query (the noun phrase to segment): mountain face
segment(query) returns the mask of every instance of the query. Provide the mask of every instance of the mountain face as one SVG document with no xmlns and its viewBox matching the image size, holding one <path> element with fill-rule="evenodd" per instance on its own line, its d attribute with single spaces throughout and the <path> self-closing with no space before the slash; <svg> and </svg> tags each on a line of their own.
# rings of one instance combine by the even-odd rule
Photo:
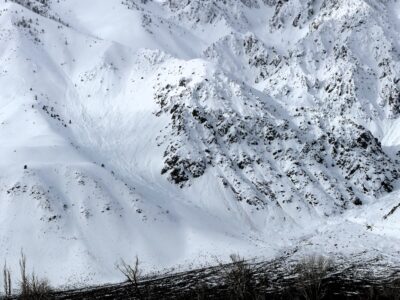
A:
<svg viewBox="0 0 400 300">
<path fill-rule="evenodd" d="M 393 0 L 106 0 L 0 0 L 0 257 L 16 267 L 21 248 L 37 271 L 47 276 L 56 284 L 95 282 L 120 279 L 114 265 L 121 258 L 129 260 L 137 254 L 150 269 L 180 264 L 184 266 L 205 263 L 214 255 L 223 256 L 236 251 L 248 256 L 270 257 L 290 251 L 301 253 L 316 251 L 334 255 L 384 255 L 392 260 L 398 256 L 400 229 L 395 219 L 399 217 L 400 137 L 400 2 Z"/>
</svg>

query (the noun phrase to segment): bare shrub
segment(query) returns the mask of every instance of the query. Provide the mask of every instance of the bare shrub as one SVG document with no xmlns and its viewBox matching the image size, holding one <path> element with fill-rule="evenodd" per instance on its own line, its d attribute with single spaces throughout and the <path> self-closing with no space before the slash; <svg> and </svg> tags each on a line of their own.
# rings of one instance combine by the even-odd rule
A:
<svg viewBox="0 0 400 300">
<path fill-rule="evenodd" d="M 303 259 L 295 266 L 295 271 L 298 276 L 297 280 L 297 286 L 299 290 L 303 296 L 306 300 L 319 300 L 324 298 L 326 291 L 325 287 L 323 285 L 323 279 L 327 276 L 329 271 L 333 265 L 332 261 L 322 256 L 315 256 L 315 255 Z"/>
<path fill-rule="evenodd" d="M 26 258 L 25 254 L 21 251 L 21 256 L 19 262 L 20 270 L 20 274 L 21 278 L 20 285 L 21 296 L 28 295 L 29 289 L 29 285 L 28 278 L 26 272 Z"/>
<path fill-rule="evenodd" d="M 228 289 L 231 299 L 239 300 L 250 299 L 256 299 L 256 294 L 255 290 L 256 288 L 256 284 L 254 276 L 255 274 L 254 270 L 251 265 L 245 262 L 245 260 L 238 255 L 234 254 L 230 255 L 231 264 L 227 265 L 221 265 L 223 270 L 224 282 Z"/>
<path fill-rule="evenodd" d="M 10 269 L 7 267 L 7 263 L 5 262 L 3 269 L 3 280 L 4 294 L 6 298 L 11 297 L 12 293 L 12 288 L 11 273 Z"/>
<path fill-rule="evenodd" d="M 33 271 L 29 277 L 26 270 L 26 258 L 25 254 L 21 251 L 21 257 L 19 262 L 21 279 L 20 284 L 20 291 L 21 293 L 19 298 L 25 300 L 41 300 L 50 298 L 49 294 L 51 293 L 52 289 L 47 279 L 43 279 L 38 277 Z"/>
<path fill-rule="evenodd" d="M 122 260 L 120 265 L 117 265 L 117 267 L 120 271 L 126 278 L 129 283 L 131 283 L 135 290 L 136 294 L 139 299 L 144 299 L 139 286 L 139 281 L 142 274 L 142 272 L 140 268 L 140 263 L 138 257 L 136 256 L 134 265 L 132 266 L 128 264 L 123 260 Z"/>
</svg>

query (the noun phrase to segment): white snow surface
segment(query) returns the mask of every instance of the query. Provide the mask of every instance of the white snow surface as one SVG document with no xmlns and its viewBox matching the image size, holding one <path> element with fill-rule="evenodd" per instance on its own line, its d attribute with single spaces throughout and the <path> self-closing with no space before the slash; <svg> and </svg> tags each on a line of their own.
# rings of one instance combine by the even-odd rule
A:
<svg viewBox="0 0 400 300">
<path fill-rule="evenodd" d="M 400 251 L 400 42 L 400 2 L 393 0 L 226 0 L 222 1 L 200 0 L 0 0 L 0 259 L 16 270 L 21 250 L 27 255 L 29 267 L 56 286 L 94 284 L 124 280 L 115 266 L 122 259 L 130 262 L 137 254 L 146 273 L 172 268 L 185 269 L 226 259 L 232 253 L 268 259 L 297 248 L 296 257 L 318 252 L 330 256 L 378 256 L 389 264 L 397 264 Z"/>
</svg>

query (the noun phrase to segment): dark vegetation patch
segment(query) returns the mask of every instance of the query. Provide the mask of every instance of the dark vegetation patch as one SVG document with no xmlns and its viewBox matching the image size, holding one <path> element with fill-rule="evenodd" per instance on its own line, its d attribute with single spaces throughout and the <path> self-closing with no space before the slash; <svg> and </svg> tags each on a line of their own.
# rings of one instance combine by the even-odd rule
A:
<svg viewBox="0 0 400 300">
<path fill-rule="evenodd" d="M 64 291 L 48 292 L 42 294 L 40 298 L 28 298 L 32 299 L 196 299 L 230 299 L 234 300 L 247 299 L 296 299 L 300 300 L 337 299 L 400 299 L 400 270 L 383 264 L 376 259 L 355 263 L 343 262 L 337 262 L 321 256 L 311 256 L 298 261 L 291 261 L 286 257 L 266 262 L 247 261 L 237 255 L 232 255 L 230 263 L 178 273 L 153 276 L 143 276 L 138 258 L 132 266 L 122 261 L 119 269 L 127 279 L 124 283 Z M 9 299 L 18 299 L 18 297 L 9 297 Z"/>
</svg>

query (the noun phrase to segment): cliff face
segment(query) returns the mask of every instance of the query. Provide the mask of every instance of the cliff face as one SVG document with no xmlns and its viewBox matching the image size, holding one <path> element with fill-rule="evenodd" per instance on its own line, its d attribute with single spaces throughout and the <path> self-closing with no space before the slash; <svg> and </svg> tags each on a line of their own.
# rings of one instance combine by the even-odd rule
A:
<svg viewBox="0 0 400 300">
<path fill-rule="evenodd" d="M 138 253 L 151 266 L 166 266 L 187 261 L 199 256 L 222 255 L 232 252 L 270 256 L 310 240 L 313 245 L 330 243 L 328 236 L 336 236 L 336 246 L 328 247 L 327 252 L 360 253 L 378 241 L 395 251 L 384 235 L 398 238 L 398 229 L 393 220 L 397 212 L 397 181 L 400 175 L 400 74 L 398 33 L 400 29 L 400 4 L 393 0 L 283 0 L 177 1 L 124 0 L 94 1 L 62 0 L 58 1 L 4 0 L 0 2 L 0 156 L 0 255 L 15 264 L 21 247 L 56 283 L 81 280 L 69 276 L 79 273 L 92 282 L 114 279 L 116 272 L 106 276 L 120 257 L 128 259 Z M 63 266 L 64 274 L 58 274 L 59 265 Z M 358 246 L 353 243 L 354 237 L 360 238 Z"/>
</svg>

